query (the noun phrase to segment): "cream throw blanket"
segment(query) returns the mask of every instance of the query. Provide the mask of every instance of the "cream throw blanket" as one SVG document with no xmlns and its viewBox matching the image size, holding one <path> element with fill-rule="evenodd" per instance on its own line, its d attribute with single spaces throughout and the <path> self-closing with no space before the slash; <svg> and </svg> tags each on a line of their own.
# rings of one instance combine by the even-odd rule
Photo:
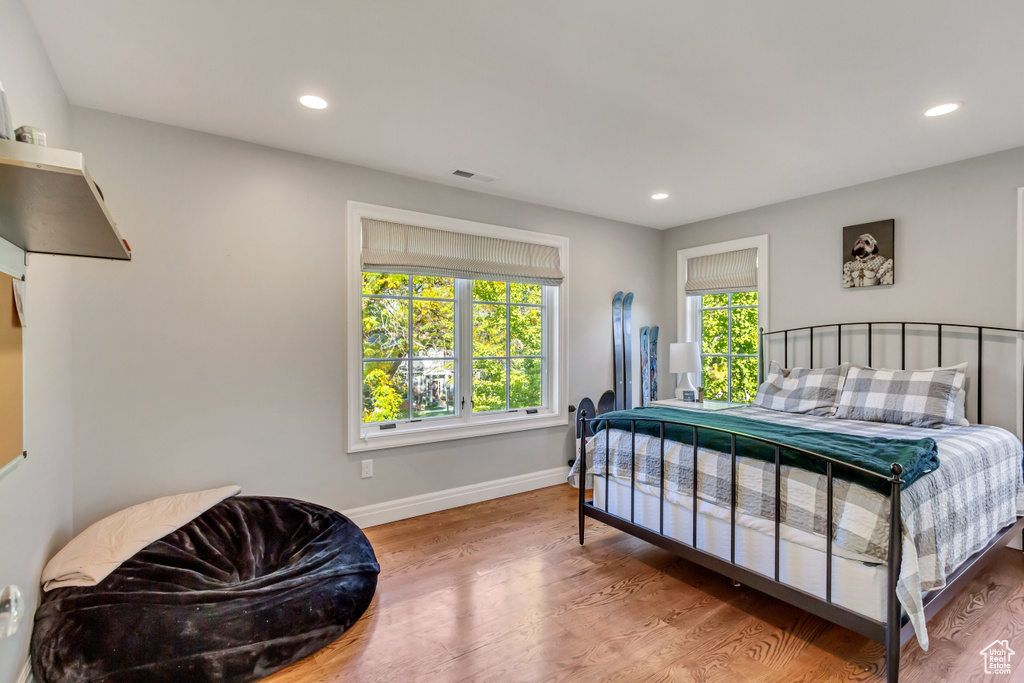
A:
<svg viewBox="0 0 1024 683">
<path fill-rule="evenodd" d="M 241 490 L 238 485 L 160 498 L 125 509 L 95 523 L 76 537 L 51 559 L 43 570 L 41 582 L 45 591 L 68 586 L 95 586 L 124 562 L 151 543 L 180 528 L 223 500 L 238 494 Z"/>
</svg>

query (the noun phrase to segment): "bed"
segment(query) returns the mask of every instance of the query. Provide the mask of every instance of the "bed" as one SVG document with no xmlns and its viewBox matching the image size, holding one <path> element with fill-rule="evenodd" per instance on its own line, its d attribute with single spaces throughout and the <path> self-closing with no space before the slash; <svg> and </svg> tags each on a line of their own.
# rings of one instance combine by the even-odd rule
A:
<svg viewBox="0 0 1024 683">
<path fill-rule="evenodd" d="M 178 528 L 150 543 L 95 581 L 71 571 L 71 579 L 45 593 L 36 614 L 31 647 L 33 675 L 39 683 L 79 683 L 85 681 L 190 681 L 237 682 L 258 680 L 314 652 L 341 636 L 365 611 L 374 594 L 379 568 L 369 543 L 358 527 L 338 512 L 304 501 L 265 497 L 237 497 L 229 490 L 229 496 Z M 97 524 L 101 546 L 146 515 L 145 504 L 129 510 L 112 525 Z M 177 511 L 182 505 L 175 503 L 163 507 Z"/>
<path fill-rule="evenodd" d="M 916 635 L 924 650 L 928 647 L 926 622 L 1024 526 L 1024 480 L 1021 441 L 1008 430 L 985 424 L 929 428 L 744 407 L 714 413 L 666 408 L 644 408 L 602 415 L 590 424 L 581 416 L 584 434 L 593 429 L 570 478 L 589 473 L 586 487 L 580 487 L 580 543 L 585 542 L 583 521 L 588 516 L 661 546 L 699 564 L 885 644 L 888 682 L 898 681 L 900 645 Z M 828 449 L 815 447 L 817 434 L 828 440 L 848 439 L 851 448 L 872 447 L 867 441 L 935 445 L 920 472 L 905 470 L 913 459 L 862 471 Z M 969 335 L 977 337 L 976 421 L 981 422 L 985 334 L 1021 335 L 1017 330 L 972 327 Z M 838 331 L 835 358 L 842 358 L 842 330 L 858 323 L 761 333 L 762 362 L 772 334 L 781 336 L 787 361 L 791 336 L 802 332 L 811 338 L 824 327 Z M 867 357 L 872 355 L 873 326 L 895 325 L 900 333 L 902 363 L 906 363 L 906 326 L 923 323 L 867 323 Z M 943 329 L 964 327 L 934 324 L 941 360 Z M 585 488 L 593 489 L 593 500 L 585 500 Z M 810 432 L 812 441 L 792 440 Z"/>
</svg>

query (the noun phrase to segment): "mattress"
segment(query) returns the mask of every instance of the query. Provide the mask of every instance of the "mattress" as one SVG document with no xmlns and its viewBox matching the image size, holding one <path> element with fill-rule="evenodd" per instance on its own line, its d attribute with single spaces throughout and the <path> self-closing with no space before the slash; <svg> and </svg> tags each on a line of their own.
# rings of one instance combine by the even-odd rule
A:
<svg viewBox="0 0 1024 683">
<path fill-rule="evenodd" d="M 886 617 L 887 567 L 833 546 L 832 597 L 833 603 L 862 615 L 881 621 Z M 780 528 L 780 582 L 824 599 L 826 592 L 826 551 L 823 538 L 783 524 Z M 753 516 L 738 513 L 736 528 L 736 564 L 774 579 L 775 557 L 774 524 Z M 730 509 L 698 499 L 697 524 L 697 548 L 729 561 L 731 554 L 730 542 L 731 536 Z M 664 535 L 688 545 L 693 545 L 693 499 L 666 491 L 664 506 Z M 630 520 L 630 482 L 628 478 L 597 476 L 594 480 L 594 506 L 626 519 Z M 658 532 L 660 496 L 657 488 L 637 483 L 633 503 L 633 523 Z"/>
</svg>

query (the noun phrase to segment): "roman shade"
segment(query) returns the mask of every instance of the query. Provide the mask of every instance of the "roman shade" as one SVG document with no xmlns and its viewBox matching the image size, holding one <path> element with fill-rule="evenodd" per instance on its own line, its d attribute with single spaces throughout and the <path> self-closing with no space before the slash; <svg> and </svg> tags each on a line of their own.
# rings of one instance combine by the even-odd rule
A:
<svg viewBox="0 0 1024 683">
<path fill-rule="evenodd" d="M 409 273 L 457 278 L 498 280 L 541 285 L 560 285 L 564 277 L 560 263 L 560 253 L 556 247 L 459 232 L 403 224 L 368 218 L 362 218 L 361 266 L 363 271 Z"/>
<path fill-rule="evenodd" d="M 685 291 L 689 294 L 748 291 L 757 289 L 757 248 L 749 248 L 687 259 Z"/>
</svg>

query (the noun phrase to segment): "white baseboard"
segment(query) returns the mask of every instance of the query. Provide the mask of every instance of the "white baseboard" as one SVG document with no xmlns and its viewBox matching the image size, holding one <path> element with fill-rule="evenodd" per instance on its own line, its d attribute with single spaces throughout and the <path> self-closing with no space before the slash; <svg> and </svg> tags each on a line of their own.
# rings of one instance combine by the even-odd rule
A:
<svg viewBox="0 0 1024 683">
<path fill-rule="evenodd" d="M 565 483 L 570 467 L 559 467 L 551 469 L 410 497 L 346 510 L 342 512 L 359 526 L 364 528 L 439 511 Z"/>
<path fill-rule="evenodd" d="M 34 683 L 34 679 L 31 670 L 31 661 L 27 659 L 17 679 L 16 683 Z"/>
</svg>

